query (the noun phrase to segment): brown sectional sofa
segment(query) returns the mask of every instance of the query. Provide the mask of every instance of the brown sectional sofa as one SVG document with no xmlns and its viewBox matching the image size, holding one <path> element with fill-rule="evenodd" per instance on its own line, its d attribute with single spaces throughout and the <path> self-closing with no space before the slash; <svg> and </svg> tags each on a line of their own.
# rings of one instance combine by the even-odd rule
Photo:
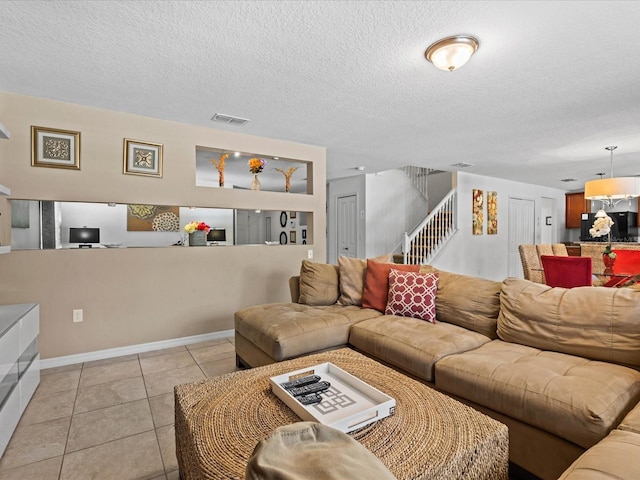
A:
<svg viewBox="0 0 640 480">
<path fill-rule="evenodd" d="M 421 271 L 438 273 L 439 281 L 435 302 L 436 324 L 413 318 L 384 315 L 380 312 L 352 305 L 304 305 L 299 303 L 297 286 L 309 282 L 308 271 L 301 269 L 302 278 L 292 278 L 292 303 L 255 306 L 236 312 L 236 353 L 240 364 L 256 366 L 347 345 L 412 376 L 507 424 L 510 431 L 510 461 L 543 479 L 617 479 L 640 478 L 640 394 L 640 292 L 627 289 L 585 287 L 568 290 L 511 278 L 498 282 L 440 271 L 426 265 Z M 321 303 L 340 297 L 339 279 L 316 275 L 327 296 Z M 315 301 L 306 294 L 306 301 Z"/>
</svg>

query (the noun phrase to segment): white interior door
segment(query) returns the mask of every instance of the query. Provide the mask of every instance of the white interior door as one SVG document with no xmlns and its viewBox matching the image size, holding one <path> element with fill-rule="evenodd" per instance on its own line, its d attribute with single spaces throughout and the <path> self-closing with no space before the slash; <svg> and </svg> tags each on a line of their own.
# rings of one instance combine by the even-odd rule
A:
<svg viewBox="0 0 640 480">
<path fill-rule="evenodd" d="M 508 271 L 508 275 L 514 277 L 524 278 L 518 247 L 521 244 L 535 244 L 535 202 L 531 200 L 509 197 L 509 218 Z"/>
<path fill-rule="evenodd" d="M 350 195 L 337 198 L 337 252 L 338 256 L 357 257 L 357 195 Z"/>
</svg>

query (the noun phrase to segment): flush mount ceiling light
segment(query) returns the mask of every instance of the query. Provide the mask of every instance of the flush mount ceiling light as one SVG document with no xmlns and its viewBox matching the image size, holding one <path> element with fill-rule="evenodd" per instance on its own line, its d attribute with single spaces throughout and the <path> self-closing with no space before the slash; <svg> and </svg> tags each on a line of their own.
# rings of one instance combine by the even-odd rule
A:
<svg viewBox="0 0 640 480">
<path fill-rule="evenodd" d="M 598 200 L 608 207 L 613 207 L 622 200 L 628 200 L 640 196 L 640 178 L 636 177 L 613 177 L 613 152 L 618 146 L 610 146 L 604 148 L 610 152 L 611 172 L 611 177 L 585 182 L 585 198 L 591 200 Z"/>
<path fill-rule="evenodd" d="M 477 39 L 471 36 L 465 35 L 455 35 L 440 40 L 429 46 L 425 52 L 426 59 L 432 63 L 439 69 L 447 71 L 452 71 L 459 68 L 467 62 L 479 47 L 479 43 Z"/>
</svg>

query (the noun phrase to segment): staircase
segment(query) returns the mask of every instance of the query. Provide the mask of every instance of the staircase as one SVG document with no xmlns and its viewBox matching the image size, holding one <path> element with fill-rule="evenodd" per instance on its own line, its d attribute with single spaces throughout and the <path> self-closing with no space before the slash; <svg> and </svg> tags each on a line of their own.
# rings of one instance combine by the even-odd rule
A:
<svg viewBox="0 0 640 480">
<path fill-rule="evenodd" d="M 428 264 L 433 259 L 449 240 L 458 229 L 457 221 L 456 200 L 456 190 L 452 189 L 444 198 L 420 224 L 410 233 L 405 233 L 404 237 L 403 254 L 403 263 L 408 264 Z"/>
</svg>

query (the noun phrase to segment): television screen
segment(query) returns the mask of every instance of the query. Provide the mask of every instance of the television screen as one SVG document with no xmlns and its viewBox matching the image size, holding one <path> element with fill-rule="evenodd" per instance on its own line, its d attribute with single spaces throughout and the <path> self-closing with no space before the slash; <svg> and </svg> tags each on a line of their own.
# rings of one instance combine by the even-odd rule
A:
<svg viewBox="0 0 640 480">
<path fill-rule="evenodd" d="M 70 228 L 69 235 L 69 243 L 78 243 L 82 244 L 95 243 L 100 243 L 100 228 L 90 228 L 84 227 L 82 228 Z"/>
<path fill-rule="evenodd" d="M 208 234 L 207 237 L 207 241 L 214 242 L 222 242 L 226 241 L 226 229 L 211 229 Z"/>
</svg>

